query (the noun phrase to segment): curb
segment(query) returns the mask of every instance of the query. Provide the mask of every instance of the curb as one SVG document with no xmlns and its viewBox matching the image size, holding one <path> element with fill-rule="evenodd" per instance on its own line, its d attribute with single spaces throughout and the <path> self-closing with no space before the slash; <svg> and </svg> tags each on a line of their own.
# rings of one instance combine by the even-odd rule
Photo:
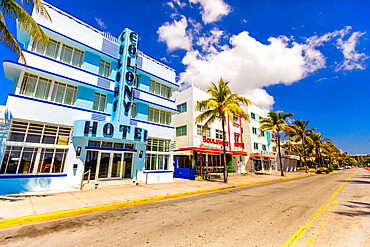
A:
<svg viewBox="0 0 370 247">
<path fill-rule="evenodd" d="M 304 174 L 295 176 L 279 178 L 268 180 L 246 183 L 226 186 L 208 189 L 186 192 L 172 194 L 168 195 L 152 197 L 141 199 L 128 201 L 95 206 L 69 210 L 62 211 L 43 214 L 20 217 L 8 219 L 0 220 L 0 228 L 2 228 L 19 225 L 27 223 L 44 221 L 51 220 L 84 214 L 89 213 L 105 211 L 130 206 L 143 204 L 160 201 L 177 198 L 208 193 L 213 192 L 254 185 L 273 182 L 283 180 L 316 175 L 314 174 Z"/>
</svg>

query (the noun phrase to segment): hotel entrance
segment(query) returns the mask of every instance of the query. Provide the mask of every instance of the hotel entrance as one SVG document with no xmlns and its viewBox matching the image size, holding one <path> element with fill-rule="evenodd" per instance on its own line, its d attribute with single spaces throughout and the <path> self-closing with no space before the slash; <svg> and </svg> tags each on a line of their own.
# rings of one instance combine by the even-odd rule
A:
<svg viewBox="0 0 370 247">
<path fill-rule="evenodd" d="M 127 144 L 119 148 L 111 142 L 112 147 L 108 149 L 106 141 L 101 143 L 93 141 L 96 146 L 91 145 L 92 141 L 88 143 L 91 144 L 87 148 L 84 170 L 84 172 L 90 171 L 90 180 L 102 180 L 113 179 L 132 178 L 133 155 L 134 156 L 133 144 Z M 89 179 L 87 173 L 84 178 L 85 180 Z M 106 147 L 100 147 L 104 145 Z"/>
<path fill-rule="evenodd" d="M 89 150 L 86 155 L 85 168 L 85 172 L 90 170 L 90 179 L 93 180 L 112 179 L 131 178 L 132 173 L 132 169 L 133 153 L 123 152 L 111 152 L 95 151 Z M 89 176 L 85 175 L 85 180 L 87 180 Z"/>
</svg>

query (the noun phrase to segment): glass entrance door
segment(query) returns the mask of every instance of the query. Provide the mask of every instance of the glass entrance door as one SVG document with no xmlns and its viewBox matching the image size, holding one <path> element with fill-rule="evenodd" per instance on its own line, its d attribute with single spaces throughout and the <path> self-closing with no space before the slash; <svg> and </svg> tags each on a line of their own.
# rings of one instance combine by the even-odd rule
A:
<svg viewBox="0 0 370 247">
<path fill-rule="evenodd" d="M 108 179 L 132 178 L 133 153 L 113 152 L 99 151 L 95 151 L 89 150 L 86 155 L 85 166 L 84 170 L 86 171 L 91 170 L 90 180 Z M 87 180 L 87 175 L 85 175 L 84 180 Z"/>
<path fill-rule="evenodd" d="M 96 172 L 98 160 L 98 156 L 99 152 L 97 151 L 89 151 L 91 150 L 87 151 L 85 163 L 84 170 L 84 172 L 88 172 L 86 171 L 90 170 L 90 179 L 93 180 L 95 179 Z M 88 180 L 88 175 L 87 173 L 84 177 L 84 180 Z"/>
<path fill-rule="evenodd" d="M 120 153 L 112 153 L 113 158 L 112 163 L 112 167 L 110 177 L 113 178 L 119 178 L 121 177 L 122 165 L 122 154 Z"/>
<path fill-rule="evenodd" d="M 124 162 L 123 160 L 124 166 L 124 172 L 123 177 L 126 178 L 131 178 L 132 172 L 132 167 L 133 153 L 124 153 Z"/>
<path fill-rule="evenodd" d="M 105 153 L 101 152 L 99 168 L 98 179 L 107 178 L 108 178 L 108 173 L 110 162 L 111 153 Z"/>
</svg>

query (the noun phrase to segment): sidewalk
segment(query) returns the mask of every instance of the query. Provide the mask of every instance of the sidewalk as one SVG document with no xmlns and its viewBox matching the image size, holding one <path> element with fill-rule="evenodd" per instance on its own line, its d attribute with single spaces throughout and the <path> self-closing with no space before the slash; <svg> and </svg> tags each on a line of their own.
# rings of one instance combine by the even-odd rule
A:
<svg viewBox="0 0 370 247">
<path fill-rule="evenodd" d="M 197 181 L 184 180 L 180 179 L 175 179 L 173 183 L 149 184 L 148 185 L 142 184 L 137 185 L 124 183 L 111 185 L 101 186 L 97 189 L 91 188 L 80 190 L 66 192 L 52 193 L 28 193 L 8 195 L 0 195 L 0 220 L 8 219 L 26 216 L 30 216 L 56 212 L 75 209 L 80 209 L 102 205 L 143 199 L 169 195 L 174 195 L 180 193 L 211 189 L 217 190 L 229 185 L 243 185 L 247 183 L 260 182 L 282 178 L 279 171 L 271 174 L 263 175 L 247 174 L 249 175 L 229 176 L 229 183 L 225 184 L 221 182 Z M 287 178 L 305 175 L 303 171 L 291 172 L 287 174 Z M 308 174 L 312 175 L 312 172 Z"/>
</svg>

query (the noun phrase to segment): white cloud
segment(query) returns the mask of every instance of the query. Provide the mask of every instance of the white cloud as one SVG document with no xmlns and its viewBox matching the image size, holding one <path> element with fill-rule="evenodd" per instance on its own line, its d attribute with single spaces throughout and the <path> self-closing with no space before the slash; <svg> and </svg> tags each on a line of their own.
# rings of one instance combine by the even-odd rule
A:
<svg viewBox="0 0 370 247">
<path fill-rule="evenodd" d="M 345 41 L 341 40 L 352 31 L 350 26 L 346 28 L 332 32 L 327 33 L 321 36 L 315 35 L 306 39 L 303 43 L 296 42 L 293 37 L 289 38 L 285 36 L 274 37 L 270 37 L 267 44 L 261 43 L 252 37 L 245 31 L 231 37 L 227 45 L 221 45 L 220 40 L 225 38 L 223 31 L 213 28 L 208 36 L 195 37 L 196 43 L 200 48 L 199 50 L 189 50 L 186 54 L 182 61 L 186 68 L 184 72 L 180 74 L 180 84 L 194 84 L 204 89 L 209 86 L 210 81 L 218 81 L 221 76 L 226 80 L 230 81 L 230 86 L 232 90 L 249 98 L 257 104 L 270 108 L 274 104 L 274 99 L 262 88 L 277 84 L 282 84 L 289 85 L 300 80 L 321 69 L 326 67 L 326 58 L 318 48 L 328 43 L 337 40 L 338 46 L 343 52 L 345 59 L 344 63 L 339 66 L 344 69 L 363 69 L 363 61 L 368 58 L 364 53 L 357 53 L 355 49 L 359 38 L 364 34 L 359 32 L 353 33 L 349 39 Z"/>
<path fill-rule="evenodd" d="M 178 6 L 182 8 L 186 6 L 186 3 L 184 2 L 179 1 L 181 0 L 173 0 L 173 2 L 175 2 Z"/>
<path fill-rule="evenodd" d="M 189 51 L 182 61 L 186 68 L 185 72 L 180 74 L 180 82 L 194 83 L 204 88 L 208 86 L 210 81 L 218 81 L 221 76 L 226 80 L 230 81 L 231 90 L 250 97 L 258 104 L 268 107 L 272 105 L 274 101 L 272 97 L 268 95 L 266 91 L 260 88 L 280 83 L 290 84 L 296 81 L 302 79 L 306 73 L 305 66 L 305 58 L 302 56 L 303 46 L 297 43 L 293 43 L 292 47 L 288 47 L 286 37 L 270 38 L 267 45 L 261 43 L 250 36 L 248 32 L 243 32 L 230 38 L 231 47 L 225 46 L 221 47 L 219 52 L 214 52 L 203 55 L 198 51 Z"/>
<path fill-rule="evenodd" d="M 190 0 L 190 3 L 196 4 L 198 3 L 201 5 L 202 11 L 201 10 L 202 18 L 203 22 L 206 24 L 221 20 L 221 17 L 225 16 L 229 14 L 231 10 L 230 6 L 227 4 L 222 0 Z"/>
<path fill-rule="evenodd" d="M 356 47 L 358 43 L 359 38 L 366 33 L 364 32 L 353 32 L 351 36 L 345 41 L 341 38 L 338 39 L 337 44 L 337 48 L 341 50 L 342 51 L 344 56 L 344 60 L 343 63 L 339 64 L 336 69 L 336 71 L 343 70 L 348 70 L 350 71 L 355 69 L 359 69 L 364 70 L 365 68 L 365 60 L 369 58 L 365 53 L 359 53 L 356 51 Z"/>
<path fill-rule="evenodd" d="M 169 51 L 172 51 L 177 49 L 190 50 L 192 46 L 192 40 L 191 36 L 186 30 L 188 24 L 187 20 L 185 16 L 181 16 L 181 20 L 177 21 L 175 19 L 173 23 L 166 22 L 160 27 L 159 28 L 157 32 L 159 35 L 159 41 L 164 42 L 166 43 Z"/>
<path fill-rule="evenodd" d="M 214 28 L 210 31 L 210 35 L 206 36 L 199 37 L 197 40 L 196 44 L 201 47 L 203 52 L 213 53 L 217 52 L 216 46 L 218 46 L 220 39 L 222 36 L 224 32 L 218 29 L 219 28 Z"/>
<path fill-rule="evenodd" d="M 199 34 L 202 28 L 203 28 L 201 24 L 195 20 L 191 18 L 188 18 L 189 23 L 191 24 L 193 28 L 192 31 L 198 34 Z"/>
<path fill-rule="evenodd" d="M 168 59 L 167 61 L 166 57 L 163 57 L 159 59 L 162 61 L 168 63 Z"/>
<path fill-rule="evenodd" d="M 166 3 L 170 8 L 175 9 L 175 7 L 173 3 L 172 2 L 168 2 Z"/>
<path fill-rule="evenodd" d="M 97 22 L 100 27 L 100 28 L 104 29 L 108 28 L 107 27 L 103 21 L 99 18 L 95 17 L 96 22 Z"/>
</svg>

